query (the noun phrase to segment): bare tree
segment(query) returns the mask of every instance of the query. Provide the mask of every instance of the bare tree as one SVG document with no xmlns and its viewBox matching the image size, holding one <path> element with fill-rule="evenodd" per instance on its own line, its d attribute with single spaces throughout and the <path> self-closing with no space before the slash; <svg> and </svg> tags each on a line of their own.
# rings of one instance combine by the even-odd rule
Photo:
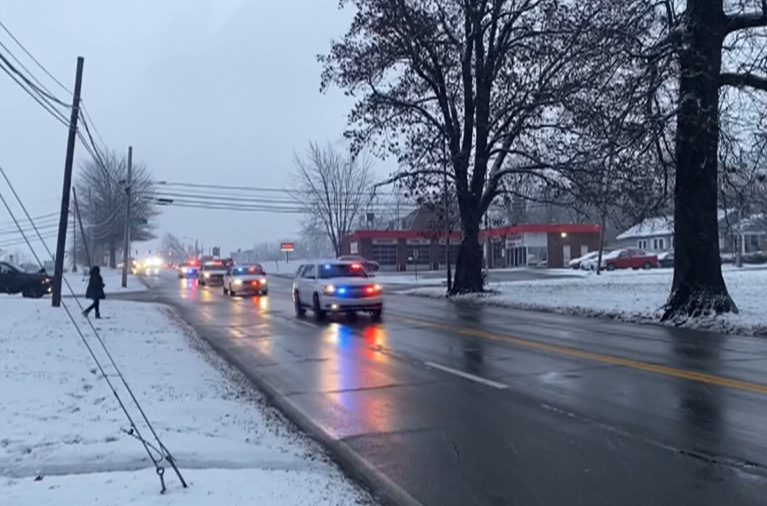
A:
<svg viewBox="0 0 767 506">
<path fill-rule="evenodd" d="M 568 117 L 562 113 L 567 102 L 587 89 L 594 89 L 612 77 L 616 50 L 634 37 L 636 14 L 624 10 L 626 2 L 607 0 L 568 2 L 557 0 L 409 0 L 350 0 L 341 3 L 355 5 L 355 20 L 342 40 L 334 42 L 328 55 L 320 57 L 324 67 L 322 88 L 336 85 L 358 100 L 349 117 L 355 147 L 374 146 L 380 154 L 396 155 L 401 168 L 390 180 L 409 180 L 414 187 L 440 187 L 444 173 L 439 161 L 444 148 L 450 159 L 447 169 L 451 185 L 455 185 L 461 215 L 462 241 L 458 253 L 453 294 L 483 290 L 482 252 L 478 239 L 483 216 L 499 192 L 499 182 L 513 173 L 529 174 L 546 181 L 552 170 L 564 171 L 582 162 L 584 154 L 579 148 L 552 158 L 548 146 L 568 135 Z M 617 27 L 613 20 L 623 19 Z"/>
<path fill-rule="evenodd" d="M 184 241 L 177 236 L 171 233 L 165 233 L 162 238 L 160 244 L 160 250 L 165 252 L 175 258 L 183 259 L 194 254 L 194 245 Z"/>
<path fill-rule="evenodd" d="M 358 216 L 363 213 L 371 194 L 371 161 L 363 155 L 354 157 L 329 143 L 323 147 L 313 142 L 309 147 L 305 156 L 294 155 L 294 162 L 296 167 L 294 193 L 295 199 L 307 220 L 317 220 L 325 231 L 336 255 L 341 255 L 341 240 L 352 231 L 357 222 Z"/>
<path fill-rule="evenodd" d="M 126 201 L 125 182 L 127 178 L 127 158 L 119 157 L 113 152 L 103 152 L 100 161 L 91 159 L 81 165 L 76 184 L 80 207 L 87 238 L 92 244 L 97 259 L 108 253 L 110 267 L 116 267 L 118 252 L 122 250 L 125 225 L 125 209 Z M 134 161 L 132 169 L 131 238 L 132 242 L 148 241 L 155 238 L 153 220 L 160 214 L 155 205 L 154 186 L 149 171 L 143 163 Z"/>
</svg>

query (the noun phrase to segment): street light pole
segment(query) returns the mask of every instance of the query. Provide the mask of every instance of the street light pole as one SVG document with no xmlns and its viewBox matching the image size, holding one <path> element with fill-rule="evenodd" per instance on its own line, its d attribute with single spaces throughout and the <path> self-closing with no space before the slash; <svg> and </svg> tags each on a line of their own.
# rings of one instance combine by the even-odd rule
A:
<svg viewBox="0 0 767 506">
<path fill-rule="evenodd" d="M 447 288 L 448 294 L 452 289 L 452 281 L 450 259 L 450 234 L 451 232 L 448 193 L 447 165 L 445 145 L 443 141 L 443 182 L 444 202 L 445 228 L 446 236 L 445 243 L 446 251 L 447 283 Z"/>
</svg>

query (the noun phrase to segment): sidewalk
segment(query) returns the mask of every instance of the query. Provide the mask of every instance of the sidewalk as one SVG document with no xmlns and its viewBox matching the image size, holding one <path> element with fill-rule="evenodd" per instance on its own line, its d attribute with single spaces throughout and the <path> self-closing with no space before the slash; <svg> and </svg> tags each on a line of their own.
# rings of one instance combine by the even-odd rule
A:
<svg viewBox="0 0 767 506">
<path fill-rule="evenodd" d="M 372 504 L 370 497 L 348 481 L 317 447 L 285 422 L 241 376 L 210 351 L 203 342 L 180 327 L 168 309 L 153 304 L 106 301 L 101 311 L 107 319 L 93 321 L 163 442 L 176 459 L 190 487 L 184 490 L 166 463 L 167 494 L 159 495 L 159 480 L 142 444 L 122 431 L 130 426 L 63 309 L 55 309 L 37 300 L 0 298 L 0 423 L 0 496 L 4 505 L 25 506 L 52 504 L 87 506 L 162 506 L 343 505 Z M 105 357 L 84 318 L 79 315 L 72 299 L 66 300 L 99 357 Z M 124 401 L 130 399 L 112 368 L 106 369 Z M 138 424 L 146 438 L 150 431 Z M 134 420 L 142 420 L 133 407 Z"/>
</svg>

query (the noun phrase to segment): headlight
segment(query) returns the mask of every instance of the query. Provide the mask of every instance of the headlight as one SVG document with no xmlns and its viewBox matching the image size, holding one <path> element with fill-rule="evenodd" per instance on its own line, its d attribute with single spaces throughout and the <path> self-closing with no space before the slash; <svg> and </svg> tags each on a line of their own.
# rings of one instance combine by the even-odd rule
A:
<svg viewBox="0 0 767 506">
<path fill-rule="evenodd" d="M 208 278 L 210 277 L 210 273 L 204 273 L 204 277 Z"/>
<path fill-rule="evenodd" d="M 327 285 L 323 286 L 323 292 L 327 294 L 332 294 L 335 292 L 335 288 L 334 285 Z"/>
<path fill-rule="evenodd" d="M 242 280 L 238 279 L 233 282 L 237 285 L 241 285 L 242 284 Z"/>
</svg>

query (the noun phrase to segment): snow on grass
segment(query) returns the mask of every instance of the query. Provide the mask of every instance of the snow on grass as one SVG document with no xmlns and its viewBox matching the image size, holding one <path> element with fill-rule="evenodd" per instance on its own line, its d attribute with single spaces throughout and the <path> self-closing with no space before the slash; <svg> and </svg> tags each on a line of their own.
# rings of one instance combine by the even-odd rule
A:
<svg viewBox="0 0 767 506">
<path fill-rule="evenodd" d="M 102 268 L 101 273 L 105 286 L 105 291 L 108 298 L 110 293 L 130 293 L 143 291 L 147 289 L 146 285 L 140 281 L 137 277 L 130 274 L 128 276 L 126 289 L 121 287 L 122 275 L 122 271 L 119 269 Z M 64 275 L 77 296 L 84 297 L 88 281 L 87 270 L 85 273 L 81 272 L 74 273 L 70 272 L 64 274 Z M 65 284 L 62 288 L 62 295 L 70 295 L 69 290 Z"/>
<path fill-rule="evenodd" d="M 168 309 L 149 304 L 105 301 L 101 312 L 107 319 L 93 321 L 167 448 L 173 453 L 191 487 L 183 491 L 170 468 L 165 470 L 170 492 L 160 497 L 158 477 L 141 444 L 122 431 L 130 426 L 62 308 L 53 310 L 45 301 L 26 299 L 0 299 L 0 496 L 3 504 L 21 506 L 46 504 L 99 505 L 243 506 L 247 505 L 364 504 L 371 499 L 346 480 L 314 445 L 288 425 L 241 376 L 210 352 L 206 344 L 177 324 Z M 105 358 L 83 317 L 76 315 L 100 358 Z M 130 399 L 111 367 L 106 370 L 124 401 Z M 147 438 L 150 432 L 140 423 L 139 428 Z M 131 408 L 135 420 L 141 420 L 135 408 Z M 76 312 L 74 301 L 65 300 Z"/>
<path fill-rule="evenodd" d="M 673 269 L 655 269 L 648 271 L 621 271 L 605 272 L 599 276 L 589 273 L 565 278 L 489 283 L 490 293 L 455 296 L 455 300 L 521 309 L 606 318 L 642 323 L 657 323 L 669 294 L 673 275 Z M 764 311 L 764 305 L 767 300 L 767 269 L 755 267 L 739 270 L 733 267 L 725 267 L 723 273 L 730 293 L 741 314 L 702 318 L 685 322 L 685 326 L 721 332 L 748 335 L 767 335 L 767 316 Z M 417 288 L 403 293 L 407 295 L 440 298 L 445 297 L 445 288 Z"/>
</svg>

